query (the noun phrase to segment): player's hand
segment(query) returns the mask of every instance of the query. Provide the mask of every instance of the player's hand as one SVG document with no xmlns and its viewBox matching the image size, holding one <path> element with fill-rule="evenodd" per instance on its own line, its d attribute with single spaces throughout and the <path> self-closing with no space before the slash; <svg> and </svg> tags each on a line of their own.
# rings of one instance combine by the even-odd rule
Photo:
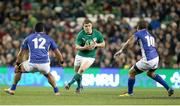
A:
<svg viewBox="0 0 180 106">
<path fill-rule="evenodd" d="M 123 50 L 122 49 L 120 50 L 114 54 L 114 58 L 115 58 L 121 54 Z"/>
<path fill-rule="evenodd" d="M 89 50 L 91 50 L 95 48 L 96 46 L 97 48 L 97 42 L 93 40 L 93 44 L 89 45 Z"/>
<path fill-rule="evenodd" d="M 90 45 L 89 50 L 91 50 L 95 48 L 97 44 L 98 43 L 94 42 L 92 43 L 94 44 Z"/>
<path fill-rule="evenodd" d="M 64 63 L 60 65 L 63 67 L 66 65 Z"/>
<path fill-rule="evenodd" d="M 85 45 L 84 48 L 84 50 L 92 50 L 94 47 L 95 49 L 94 45 Z"/>
<path fill-rule="evenodd" d="M 94 47 L 97 47 L 97 42 L 93 40 Z"/>
<path fill-rule="evenodd" d="M 83 48 L 83 50 L 89 50 L 89 45 L 85 45 Z"/>
<path fill-rule="evenodd" d="M 62 65 L 60 66 L 64 67 L 65 66 L 64 61 L 59 63 Z"/>
</svg>

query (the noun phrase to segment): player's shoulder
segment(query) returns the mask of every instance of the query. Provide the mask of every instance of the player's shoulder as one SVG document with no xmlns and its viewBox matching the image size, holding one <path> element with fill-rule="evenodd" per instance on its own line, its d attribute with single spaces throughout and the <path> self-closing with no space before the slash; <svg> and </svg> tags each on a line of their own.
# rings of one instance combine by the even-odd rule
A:
<svg viewBox="0 0 180 106">
<path fill-rule="evenodd" d="M 81 29 L 78 34 L 79 35 L 81 35 L 85 33 L 86 32 L 82 29 Z"/>
<path fill-rule="evenodd" d="M 93 27 L 93 32 L 97 33 L 101 33 L 101 32 L 94 28 Z"/>
<path fill-rule="evenodd" d="M 143 35 L 142 34 L 146 33 L 147 30 L 146 29 L 142 29 L 137 31 L 133 34 L 137 36 L 139 35 Z"/>
<path fill-rule="evenodd" d="M 94 27 L 93 30 L 93 34 L 94 32 L 97 36 L 98 35 L 102 36 L 102 33 L 96 29 Z"/>
<path fill-rule="evenodd" d="M 49 36 L 49 35 L 45 33 L 41 33 L 40 35 L 36 35 L 36 36 L 40 36 L 46 39 L 48 39 L 52 40 L 51 36 Z"/>
<path fill-rule="evenodd" d="M 38 36 L 47 40 L 54 40 L 51 38 L 52 37 L 45 33 L 34 33 L 30 35 L 31 38 L 35 38 L 38 37 Z"/>
<path fill-rule="evenodd" d="M 43 37 L 44 37 L 48 39 L 52 39 L 51 36 L 45 33 L 44 32 Z"/>
<path fill-rule="evenodd" d="M 140 33 L 147 33 L 149 31 L 147 29 L 143 29 L 138 31 Z"/>
<path fill-rule="evenodd" d="M 78 33 L 76 37 L 79 38 L 83 37 L 86 33 L 85 32 L 82 28 Z"/>
<path fill-rule="evenodd" d="M 48 34 L 44 34 L 45 39 L 49 41 L 54 41 L 54 39 L 49 35 Z"/>
</svg>

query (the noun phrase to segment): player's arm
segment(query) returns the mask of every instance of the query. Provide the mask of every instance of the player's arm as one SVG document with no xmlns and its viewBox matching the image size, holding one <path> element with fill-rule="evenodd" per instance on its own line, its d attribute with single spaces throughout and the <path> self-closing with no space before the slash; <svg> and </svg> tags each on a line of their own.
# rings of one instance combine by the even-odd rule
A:
<svg viewBox="0 0 180 106">
<path fill-rule="evenodd" d="M 25 49 L 20 49 L 20 51 L 18 53 L 16 61 L 15 69 L 15 73 L 22 71 L 21 70 L 21 64 L 23 61 L 24 54 L 28 53 L 27 52 L 27 50 Z"/>
<path fill-rule="evenodd" d="M 59 50 L 57 45 L 53 39 L 50 39 L 51 43 L 50 48 L 55 54 L 58 60 L 60 60 L 61 65 L 64 66 L 64 60 L 62 55 L 60 51 L 61 50 Z"/>
<path fill-rule="evenodd" d="M 55 54 L 58 60 L 60 60 L 61 65 L 63 65 L 64 61 L 63 57 L 60 51 L 58 50 L 60 49 L 56 49 L 52 51 L 55 53 Z"/>
<path fill-rule="evenodd" d="M 15 73 L 20 72 L 21 72 L 21 63 L 23 62 L 23 58 L 26 53 L 27 53 L 28 49 L 28 44 L 27 46 L 28 38 L 27 38 L 25 39 L 24 40 L 22 44 L 19 52 L 18 53 L 16 61 L 15 69 Z"/>
<path fill-rule="evenodd" d="M 106 47 L 105 46 L 105 42 L 104 41 L 100 43 L 93 42 L 95 43 L 95 47 L 102 48 Z"/>
<path fill-rule="evenodd" d="M 130 35 L 130 37 L 123 45 L 119 51 L 115 53 L 114 57 L 115 57 L 121 54 L 126 47 L 130 44 L 130 45 L 134 43 L 135 39 L 133 34 L 131 37 Z"/>
<path fill-rule="evenodd" d="M 19 50 L 16 61 L 16 64 L 19 68 L 21 63 L 22 63 L 24 54 L 26 54 L 28 50 L 28 46 L 27 41 L 28 43 L 28 38 L 24 39 L 24 40 L 20 48 L 20 52 Z"/>
<path fill-rule="evenodd" d="M 81 46 L 77 44 L 76 43 L 75 48 L 78 50 L 86 50 L 85 46 Z"/>
<path fill-rule="evenodd" d="M 104 48 L 105 47 L 105 43 L 104 39 L 102 35 L 103 34 L 99 32 L 98 36 L 98 40 L 96 41 L 92 40 L 94 41 L 94 46 L 98 48 Z"/>
<path fill-rule="evenodd" d="M 24 54 L 26 54 L 27 50 L 25 49 L 20 49 L 19 53 L 18 53 L 16 61 L 16 65 L 18 65 L 18 66 L 22 63 Z"/>
<path fill-rule="evenodd" d="M 75 47 L 77 50 L 89 50 L 93 47 L 87 45 L 81 46 L 78 44 L 76 44 Z"/>
</svg>

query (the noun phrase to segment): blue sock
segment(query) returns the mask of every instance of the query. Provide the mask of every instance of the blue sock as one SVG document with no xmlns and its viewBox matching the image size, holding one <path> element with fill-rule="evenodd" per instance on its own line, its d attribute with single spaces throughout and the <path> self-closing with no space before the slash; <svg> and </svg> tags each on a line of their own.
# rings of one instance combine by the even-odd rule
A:
<svg viewBox="0 0 180 106">
<path fill-rule="evenodd" d="M 128 83 L 128 94 L 132 94 L 133 93 L 133 89 L 135 81 L 135 79 L 134 78 L 130 78 L 129 76 Z"/>
<path fill-rule="evenodd" d="M 16 90 L 16 86 L 18 85 L 14 84 L 11 86 L 11 90 Z"/>
<path fill-rule="evenodd" d="M 59 92 L 58 87 L 54 87 L 54 93 L 55 93 Z"/>
<path fill-rule="evenodd" d="M 169 90 L 169 87 L 165 81 L 157 74 L 156 73 L 154 78 L 151 78 L 158 82 L 162 85 L 163 85 L 166 90 Z"/>
</svg>

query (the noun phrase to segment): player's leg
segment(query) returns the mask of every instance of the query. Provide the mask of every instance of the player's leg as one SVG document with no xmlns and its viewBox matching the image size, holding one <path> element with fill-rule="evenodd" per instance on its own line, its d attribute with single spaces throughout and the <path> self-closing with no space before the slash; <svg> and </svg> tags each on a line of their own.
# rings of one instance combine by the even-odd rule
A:
<svg viewBox="0 0 180 106">
<path fill-rule="evenodd" d="M 76 55 L 75 57 L 74 66 L 75 74 L 67 85 L 65 85 L 65 89 L 68 90 L 69 90 L 70 86 L 75 82 L 76 82 L 78 75 L 77 77 L 77 73 L 80 67 L 81 62 L 83 58 L 82 56 Z"/>
<path fill-rule="evenodd" d="M 128 86 L 128 92 L 124 94 L 120 95 L 121 96 L 132 96 L 133 94 L 133 90 L 135 82 L 135 76 L 145 71 L 141 70 L 144 69 L 145 65 L 143 59 L 142 59 L 140 60 L 134 65 L 133 65 L 129 71 Z"/>
<path fill-rule="evenodd" d="M 135 63 L 134 67 L 133 65 L 129 71 L 128 85 L 128 92 L 118 96 L 133 96 L 133 90 L 135 82 L 135 76 L 138 74 L 142 73 L 144 71 L 139 70 L 136 65 Z"/>
<path fill-rule="evenodd" d="M 60 95 L 59 90 L 56 84 L 56 82 L 54 78 L 50 72 L 48 74 L 44 74 L 44 75 L 48 80 L 49 83 L 53 88 L 55 95 L 58 95 L 56 96 Z"/>
<path fill-rule="evenodd" d="M 158 82 L 162 85 L 163 85 L 166 90 L 167 90 L 168 94 L 168 96 L 170 96 L 174 94 L 174 90 L 168 86 L 168 85 L 159 75 L 154 73 L 156 69 L 152 69 L 147 72 L 147 76 L 148 76 L 154 80 Z"/>
<path fill-rule="evenodd" d="M 77 74 L 80 67 L 81 66 L 74 66 L 74 69 L 76 73 Z M 83 86 L 81 82 L 82 82 L 82 78 L 81 77 L 80 84 L 80 88 L 83 89 Z M 76 82 L 79 83 L 79 81 Z"/>
<path fill-rule="evenodd" d="M 15 72 L 14 70 L 15 73 L 13 82 L 12 86 L 8 89 L 4 89 L 5 92 L 11 95 L 14 95 L 15 93 L 16 87 L 21 78 L 22 72 L 24 72 L 25 68 L 24 70 L 24 65 L 23 64 L 25 63 L 22 63 L 19 67 L 21 68 L 15 67 Z"/>
<path fill-rule="evenodd" d="M 9 89 L 5 89 L 4 91 L 9 94 L 12 95 L 16 94 L 15 93 L 16 87 L 18 83 L 21 78 L 21 74 L 23 73 L 19 72 L 17 73 L 15 73 L 14 78 L 13 84 L 12 85 Z"/>
<path fill-rule="evenodd" d="M 42 64 L 37 64 L 35 68 L 37 68 L 43 75 L 44 73 L 44 75 L 48 80 L 49 84 L 53 87 L 53 92 L 54 90 L 55 95 L 58 95 L 56 96 L 60 95 L 59 90 L 56 84 L 56 82 L 54 78 L 50 72 L 50 63 L 46 63 Z"/>
<path fill-rule="evenodd" d="M 174 92 L 174 90 L 168 86 L 168 85 L 159 75 L 154 73 L 157 68 L 158 68 L 159 58 L 160 57 L 157 57 L 153 59 L 149 61 L 148 60 L 149 70 L 147 73 L 147 77 L 148 76 L 154 80 L 158 82 L 162 85 L 163 85 L 166 90 L 168 91 L 168 95 L 171 96 Z"/>
<path fill-rule="evenodd" d="M 132 67 L 129 72 L 128 85 L 128 94 L 132 95 L 133 94 L 133 90 L 135 82 L 136 71 L 135 70 L 136 65 L 132 66 Z"/>
<path fill-rule="evenodd" d="M 76 89 L 76 93 L 80 93 L 81 85 L 82 80 L 82 76 L 83 72 L 87 69 L 93 64 L 95 59 L 93 58 L 87 58 L 83 59 L 83 60 L 77 74 L 75 75 L 79 76 L 77 80 L 77 83 L 78 85 Z"/>
<path fill-rule="evenodd" d="M 80 66 L 76 64 L 74 67 L 75 73 L 75 74 L 71 80 L 65 87 L 66 90 L 69 90 L 70 86 L 75 82 L 76 82 L 77 77 L 76 79 L 77 76 L 75 75 L 77 74 L 80 67 Z"/>
</svg>

